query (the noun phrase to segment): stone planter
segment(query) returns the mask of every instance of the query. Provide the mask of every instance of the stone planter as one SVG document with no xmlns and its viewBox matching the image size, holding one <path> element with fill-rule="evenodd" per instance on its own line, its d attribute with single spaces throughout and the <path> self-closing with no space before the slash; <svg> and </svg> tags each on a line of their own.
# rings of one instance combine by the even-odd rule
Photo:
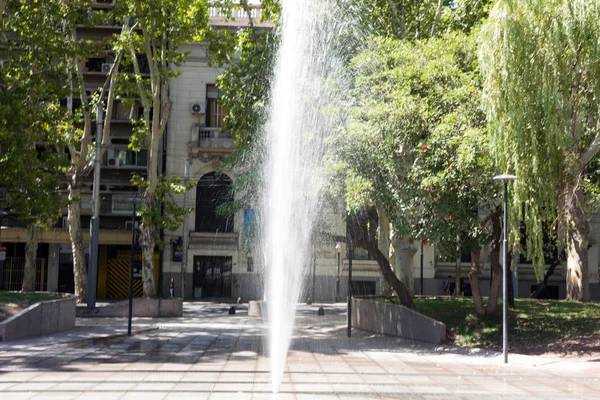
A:
<svg viewBox="0 0 600 400">
<path fill-rule="evenodd" d="M 42 336 L 69 330 L 75 327 L 76 311 L 76 298 L 70 295 L 60 299 L 44 301 L 32 305 L 19 313 L 0 323 L 0 339 L 4 341 L 22 339 Z"/>
<path fill-rule="evenodd" d="M 401 305 L 379 302 L 366 299 L 352 298 L 352 326 L 356 328 L 369 331 L 413 340 L 417 340 L 437 344 L 446 340 L 446 325 Z"/>
<path fill-rule="evenodd" d="M 248 306 L 248 316 L 251 317 L 255 317 L 266 318 L 267 312 L 266 306 L 266 302 L 262 300 L 260 301 L 249 301 Z"/>
<path fill-rule="evenodd" d="M 181 298 L 154 298 L 150 299 L 144 298 L 134 298 L 132 306 L 132 317 L 150 317 L 154 318 L 169 317 L 181 317 L 183 313 L 183 303 Z M 80 307 L 77 310 L 77 317 L 128 317 L 129 309 L 129 301 L 126 300 L 91 309 Z"/>
</svg>

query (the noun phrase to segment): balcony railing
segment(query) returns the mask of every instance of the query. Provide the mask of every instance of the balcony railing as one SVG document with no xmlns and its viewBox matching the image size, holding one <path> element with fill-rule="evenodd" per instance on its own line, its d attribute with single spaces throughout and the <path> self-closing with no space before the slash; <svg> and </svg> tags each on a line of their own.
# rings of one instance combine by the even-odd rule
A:
<svg viewBox="0 0 600 400">
<path fill-rule="evenodd" d="M 221 128 L 205 127 L 196 127 L 195 133 L 189 146 L 198 150 L 202 149 L 212 151 L 224 151 L 228 153 L 232 151 L 235 145 L 235 144 L 230 132 L 221 130 Z"/>
<path fill-rule="evenodd" d="M 271 27 L 274 25 L 269 22 L 259 22 L 262 12 L 262 8 L 259 6 L 250 6 L 250 17 L 244 8 L 213 7 L 209 8 L 209 17 L 211 25 L 224 26 L 248 26 L 251 19 L 255 26 L 264 27 Z"/>
<path fill-rule="evenodd" d="M 213 138 L 214 139 L 232 139 L 230 132 L 226 132 L 221 130 L 221 128 L 203 127 L 198 129 L 198 140 Z"/>
</svg>

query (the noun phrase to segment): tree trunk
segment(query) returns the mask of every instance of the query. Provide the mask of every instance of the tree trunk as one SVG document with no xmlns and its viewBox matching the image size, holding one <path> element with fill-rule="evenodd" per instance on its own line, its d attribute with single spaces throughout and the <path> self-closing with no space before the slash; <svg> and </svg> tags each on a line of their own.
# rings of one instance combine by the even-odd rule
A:
<svg viewBox="0 0 600 400">
<path fill-rule="evenodd" d="M 499 294 L 502 283 L 502 267 L 500 263 L 501 240 L 502 236 L 501 218 L 501 214 L 500 214 L 492 219 L 492 237 L 493 235 L 490 254 L 490 260 L 492 272 L 492 280 L 490 286 L 490 292 L 488 302 L 486 308 L 486 314 L 490 315 L 495 313 L 497 309 Z"/>
<path fill-rule="evenodd" d="M 563 205 L 563 212 L 565 225 L 567 262 L 566 293 L 566 300 L 582 301 L 585 302 L 590 300 L 589 287 L 588 250 L 588 242 L 589 224 L 584 214 L 585 201 L 583 191 L 580 184 L 575 189 L 567 187 L 564 192 Z"/>
<path fill-rule="evenodd" d="M 471 255 L 471 269 L 469 273 L 469 280 L 470 280 L 475 309 L 476 314 L 481 316 L 486 314 L 481 295 L 479 281 L 480 259 L 481 251 L 479 247 L 472 250 Z"/>
<path fill-rule="evenodd" d="M 531 293 L 530 298 L 539 298 L 542 292 L 547 288 L 547 284 L 550 276 L 552 276 L 557 266 L 558 266 L 564 262 L 566 258 L 566 254 L 564 249 L 559 255 L 552 263 L 548 269 L 545 273 L 543 280 L 537 288 Z"/>
<path fill-rule="evenodd" d="M 413 306 L 412 296 L 404 284 L 397 277 L 391 267 L 388 259 L 378 248 L 377 236 L 378 214 L 376 208 L 371 208 L 363 211 L 356 219 L 349 218 L 347 221 L 347 231 L 352 233 L 352 240 L 356 247 L 361 247 L 367 250 L 372 257 L 377 261 L 383 276 L 387 283 L 394 289 L 403 305 L 412 308 Z"/>
<path fill-rule="evenodd" d="M 68 196 L 69 200 L 68 211 L 68 221 L 69 233 L 72 245 L 74 281 L 75 295 L 78 303 L 87 302 L 87 273 L 85 261 L 85 253 L 82 229 L 81 228 L 81 206 L 80 202 L 81 190 L 78 184 L 70 183 L 68 190 Z"/>
<path fill-rule="evenodd" d="M 33 223 L 27 225 L 27 238 L 25 256 L 25 262 L 22 292 L 31 292 L 35 291 L 36 271 L 37 250 L 40 237 L 40 227 Z"/>
<path fill-rule="evenodd" d="M 398 278 L 392 269 L 387 258 L 377 247 L 375 243 L 367 243 L 365 247 L 377 262 L 380 268 L 382 274 L 387 283 L 392 287 L 400 299 L 401 302 L 404 306 L 412 308 L 413 306 L 412 296 L 406 286 Z"/>
<path fill-rule="evenodd" d="M 394 261 L 395 255 L 391 253 L 391 237 L 390 222 L 388 216 L 382 211 L 378 212 L 379 219 L 378 230 L 379 228 L 378 243 L 378 247 L 381 252 L 387 257 L 390 264 L 390 268 L 391 267 L 393 271 L 395 266 Z M 381 288 L 381 294 L 387 296 L 391 295 L 391 288 L 389 285 Z"/>
<path fill-rule="evenodd" d="M 408 291 L 410 297 L 414 297 L 414 277 L 412 263 L 412 259 L 417 249 L 406 239 L 394 240 L 396 264 L 396 268 L 399 280 L 402 282 Z"/>
<path fill-rule="evenodd" d="M 140 246 L 142 250 L 142 277 L 144 298 L 152 298 L 156 297 L 156 289 L 154 275 L 154 251 L 156 240 L 156 228 L 151 224 L 144 221 L 140 224 Z"/>
</svg>

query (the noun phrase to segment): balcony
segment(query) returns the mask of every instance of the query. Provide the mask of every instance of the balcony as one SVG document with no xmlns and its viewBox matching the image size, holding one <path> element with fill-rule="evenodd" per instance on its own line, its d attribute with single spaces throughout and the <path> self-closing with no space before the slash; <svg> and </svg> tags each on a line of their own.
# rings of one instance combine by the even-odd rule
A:
<svg viewBox="0 0 600 400">
<path fill-rule="evenodd" d="M 211 26 L 228 27 L 247 27 L 250 23 L 250 19 L 255 27 L 268 28 L 272 28 L 273 24 L 267 21 L 263 22 L 259 22 L 262 12 L 262 8 L 259 6 L 250 6 L 250 17 L 245 10 L 241 8 L 213 7 L 209 8 L 209 23 Z"/>
<path fill-rule="evenodd" d="M 235 143 L 230 132 L 221 131 L 221 128 L 201 127 L 196 126 L 192 135 L 192 140 L 189 145 L 190 152 L 194 156 L 201 159 L 208 153 L 214 155 L 216 154 L 225 156 L 234 151 Z"/>
</svg>

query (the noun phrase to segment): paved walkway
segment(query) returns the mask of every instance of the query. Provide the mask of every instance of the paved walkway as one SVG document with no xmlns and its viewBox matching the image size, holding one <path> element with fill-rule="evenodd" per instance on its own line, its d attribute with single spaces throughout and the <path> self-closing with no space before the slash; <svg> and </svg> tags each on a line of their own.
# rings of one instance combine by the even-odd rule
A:
<svg viewBox="0 0 600 400">
<path fill-rule="evenodd" d="M 326 306 L 326 317 L 316 317 L 317 306 L 302 306 L 297 314 L 298 327 L 279 394 L 271 394 L 268 358 L 263 354 L 265 331 L 260 319 L 248 318 L 245 309 L 230 317 L 227 312 L 229 306 L 204 303 L 186 303 L 182 319 L 134 319 L 134 337 L 104 337 L 126 333 L 127 319 L 78 319 L 78 328 L 72 332 L 41 339 L 0 343 L 0 394 L 2 399 L 92 398 L 107 399 L 380 399 L 415 398 L 490 399 L 499 398 L 596 399 L 600 397 L 600 360 L 581 362 L 510 355 L 508 365 L 504 365 L 500 354 L 493 352 L 471 352 L 451 347 L 437 347 L 355 331 L 351 339 L 346 338 L 344 306 Z"/>
</svg>

